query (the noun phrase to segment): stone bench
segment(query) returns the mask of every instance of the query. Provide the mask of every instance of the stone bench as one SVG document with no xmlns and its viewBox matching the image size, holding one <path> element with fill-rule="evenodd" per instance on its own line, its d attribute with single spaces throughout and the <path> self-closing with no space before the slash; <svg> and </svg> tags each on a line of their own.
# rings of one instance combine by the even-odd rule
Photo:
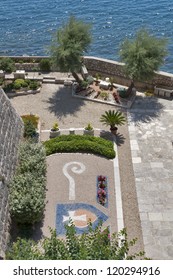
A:
<svg viewBox="0 0 173 280">
<path fill-rule="evenodd" d="M 155 86 L 154 89 L 154 94 L 158 96 L 163 97 L 169 98 L 173 96 L 173 90 L 169 89 L 165 89 L 161 88 Z"/>
</svg>

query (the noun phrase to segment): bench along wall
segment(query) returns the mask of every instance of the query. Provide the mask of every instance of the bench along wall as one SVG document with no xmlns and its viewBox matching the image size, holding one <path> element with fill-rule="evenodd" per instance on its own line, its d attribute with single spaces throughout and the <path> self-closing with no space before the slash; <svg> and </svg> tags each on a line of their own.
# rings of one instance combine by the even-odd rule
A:
<svg viewBox="0 0 173 280">
<path fill-rule="evenodd" d="M 12 106 L 10 101 L 7 97 L 2 89 L 0 87 L 0 257 L 3 257 L 5 252 L 9 233 L 9 222 L 8 199 L 8 190 L 7 185 L 14 173 L 16 167 L 17 161 L 17 156 L 18 146 L 22 136 L 23 132 L 23 123 L 21 119 L 15 110 Z"/>
</svg>

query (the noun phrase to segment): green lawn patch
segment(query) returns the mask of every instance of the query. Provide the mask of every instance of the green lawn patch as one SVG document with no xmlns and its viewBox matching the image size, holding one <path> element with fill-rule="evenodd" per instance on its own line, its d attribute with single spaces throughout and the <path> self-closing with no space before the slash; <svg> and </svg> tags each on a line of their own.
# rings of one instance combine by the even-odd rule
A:
<svg viewBox="0 0 173 280">
<path fill-rule="evenodd" d="M 115 156 L 115 152 L 113 147 L 113 143 L 111 141 L 98 137 L 86 135 L 62 135 L 44 142 L 43 144 L 46 150 L 46 155 L 50 155 L 56 153 L 62 153 L 64 152 L 69 153 L 78 152 L 85 153 L 89 153 L 98 155 L 103 156 L 109 159 L 113 159 Z"/>
</svg>

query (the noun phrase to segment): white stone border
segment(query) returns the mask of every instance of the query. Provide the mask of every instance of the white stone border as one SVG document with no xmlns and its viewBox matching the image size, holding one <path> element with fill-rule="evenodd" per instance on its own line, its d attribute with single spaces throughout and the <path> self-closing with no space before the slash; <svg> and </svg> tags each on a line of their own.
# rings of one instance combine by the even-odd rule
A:
<svg viewBox="0 0 173 280">
<path fill-rule="evenodd" d="M 114 159 L 113 160 L 114 170 L 114 174 L 115 192 L 116 207 L 117 211 L 117 230 L 118 232 L 124 228 L 123 210 L 122 205 L 121 187 L 120 180 L 119 164 L 118 157 L 118 151 L 116 141 L 116 137 L 115 135 L 113 140 L 114 144 L 114 148 L 116 155 Z"/>
</svg>

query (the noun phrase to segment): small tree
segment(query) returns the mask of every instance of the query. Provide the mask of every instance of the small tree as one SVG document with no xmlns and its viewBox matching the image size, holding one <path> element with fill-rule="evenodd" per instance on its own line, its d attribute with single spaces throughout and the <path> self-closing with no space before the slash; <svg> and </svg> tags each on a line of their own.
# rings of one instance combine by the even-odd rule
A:
<svg viewBox="0 0 173 280">
<path fill-rule="evenodd" d="M 87 51 L 89 46 L 91 42 L 91 25 L 87 24 L 80 20 L 78 20 L 73 16 L 71 16 L 68 22 L 60 28 L 57 32 L 56 37 L 53 44 L 51 48 L 51 52 L 53 64 L 57 67 L 62 71 L 66 72 L 71 71 L 74 78 L 78 81 L 80 81 L 79 76 L 78 78 L 77 72 L 80 71 L 82 64 L 82 58 L 83 54 Z"/>
<path fill-rule="evenodd" d="M 126 120 L 123 114 L 119 111 L 109 110 L 110 111 L 106 111 L 105 114 L 102 114 L 100 120 L 104 125 L 109 126 L 110 126 L 110 129 L 113 133 L 113 131 L 117 131 L 117 127 L 115 127 L 119 125 L 119 126 L 123 125 L 126 121 Z"/>
<path fill-rule="evenodd" d="M 71 223 L 72 224 L 66 226 L 66 239 L 57 238 L 56 231 L 51 229 L 51 238 L 43 238 L 42 242 L 37 243 L 33 241 L 19 238 L 16 242 L 13 243 L 6 254 L 6 259 L 17 260 L 74 260 L 120 260 L 129 259 L 144 258 L 144 252 L 139 252 L 135 254 L 131 255 L 129 252 L 131 246 L 135 244 L 137 240 L 135 239 L 128 241 L 127 234 L 125 229 L 119 232 L 120 233 L 115 233 L 110 236 L 109 230 L 108 228 L 103 231 L 101 225 L 97 226 L 96 229 L 92 229 L 92 225 L 90 223 L 88 232 L 81 235 L 76 234 L 75 226 Z"/>
<path fill-rule="evenodd" d="M 134 80 L 138 80 L 143 81 L 152 79 L 154 75 L 154 71 L 157 71 L 162 64 L 164 63 L 164 59 L 167 53 L 166 47 L 167 39 L 160 39 L 153 37 L 155 36 L 150 35 L 148 31 L 144 29 L 140 29 L 137 33 L 134 39 L 132 40 L 127 39 L 122 43 L 120 51 L 120 56 L 122 60 L 125 64 L 125 70 L 126 74 L 130 77 L 132 81 L 131 85 L 129 89 L 134 86 Z"/>
</svg>

